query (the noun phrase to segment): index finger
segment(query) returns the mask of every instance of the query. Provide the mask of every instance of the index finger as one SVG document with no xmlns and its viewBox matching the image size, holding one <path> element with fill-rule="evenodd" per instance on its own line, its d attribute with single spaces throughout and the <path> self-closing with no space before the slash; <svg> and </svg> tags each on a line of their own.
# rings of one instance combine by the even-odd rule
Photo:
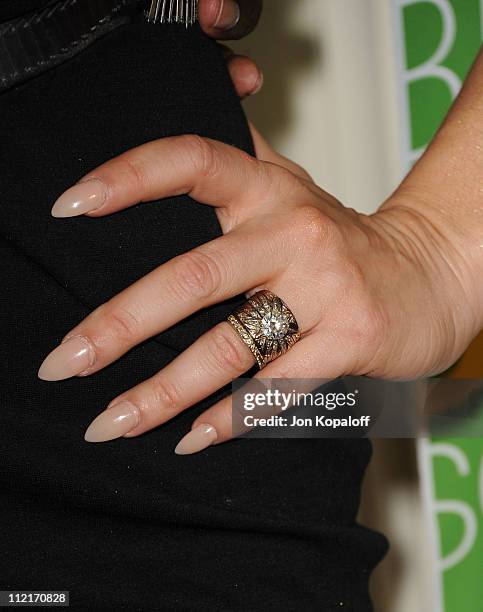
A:
<svg viewBox="0 0 483 612">
<path fill-rule="evenodd" d="M 270 171 L 265 163 L 234 147 L 217 141 L 195 135 L 184 135 L 152 141 L 132 149 L 110 160 L 89 173 L 75 185 L 62 194 L 51 209 L 54 217 L 66 217 L 82 215 L 101 216 L 121 210 L 140 202 L 155 200 L 171 196 L 186 194 L 203 203 L 218 207 L 226 207 L 241 201 L 261 201 L 268 193 L 273 174 L 277 167 L 270 165 Z"/>
</svg>

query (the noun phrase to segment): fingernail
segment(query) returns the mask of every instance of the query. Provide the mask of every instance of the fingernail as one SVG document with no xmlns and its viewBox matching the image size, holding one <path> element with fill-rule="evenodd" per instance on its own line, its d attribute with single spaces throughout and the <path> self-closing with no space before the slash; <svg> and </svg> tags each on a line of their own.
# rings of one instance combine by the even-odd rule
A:
<svg viewBox="0 0 483 612">
<path fill-rule="evenodd" d="M 233 0 L 224 0 L 221 7 L 220 12 L 214 24 L 214 27 L 221 30 L 228 30 L 232 29 L 237 25 L 240 18 L 240 8 L 237 2 Z"/>
<path fill-rule="evenodd" d="M 63 193 L 54 204 L 51 211 L 52 216 L 59 218 L 78 216 L 97 209 L 103 205 L 106 196 L 106 192 L 104 183 L 98 179 L 89 179 L 75 185 Z"/>
<path fill-rule="evenodd" d="M 41 365 L 38 372 L 38 377 L 43 380 L 50 381 L 54 381 L 63 380 L 79 374 L 93 365 L 95 358 L 94 352 L 88 341 L 84 338 L 80 336 L 74 336 L 61 344 L 52 351 L 45 359 Z"/>
<path fill-rule="evenodd" d="M 102 442 L 112 440 L 121 437 L 136 427 L 139 422 L 139 411 L 134 405 L 126 401 L 121 401 L 102 412 L 90 425 L 85 433 L 84 439 L 88 442 Z"/>
<path fill-rule="evenodd" d="M 256 95 L 262 89 L 264 82 L 264 77 L 263 73 L 259 73 L 259 76 L 252 91 L 251 91 L 250 95 Z"/>
<path fill-rule="evenodd" d="M 196 427 L 181 439 L 175 449 L 175 453 L 179 455 L 184 455 L 196 453 L 212 445 L 217 440 L 217 434 L 216 430 L 212 425 L 206 424 L 201 424 Z"/>
</svg>

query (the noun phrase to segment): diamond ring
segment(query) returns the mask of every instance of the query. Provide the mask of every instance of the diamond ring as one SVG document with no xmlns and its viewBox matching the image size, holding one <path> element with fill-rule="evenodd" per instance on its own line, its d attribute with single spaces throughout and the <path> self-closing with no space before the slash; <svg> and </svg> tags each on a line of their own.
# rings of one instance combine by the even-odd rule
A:
<svg viewBox="0 0 483 612">
<path fill-rule="evenodd" d="M 282 299 L 268 290 L 263 290 L 258 292 L 229 316 L 227 320 L 251 351 L 255 358 L 260 369 L 289 350 L 300 338 L 299 328 L 294 315 Z"/>
</svg>

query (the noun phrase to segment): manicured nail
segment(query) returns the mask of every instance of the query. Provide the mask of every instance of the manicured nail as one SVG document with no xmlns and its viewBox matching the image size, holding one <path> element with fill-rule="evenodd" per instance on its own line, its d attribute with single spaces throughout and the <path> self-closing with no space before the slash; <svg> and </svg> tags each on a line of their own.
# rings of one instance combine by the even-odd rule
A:
<svg viewBox="0 0 483 612">
<path fill-rule="evenodd" d="M 256 95 L 262 89 L 264 82 L 264 77 L 263 73 L 259 73 L 259 76 L 252 91 L 251 91 L 250 95 Z"/>
<path fill-rule="evenodd" d="M 214 24 L 214 27 L 221 30 L 228 30 L 233 29 L 237 25 L 240 18 L 240 8 L 238 4 L 235 0 L 223 0 L 219 14 Z"/>
<path fill-rule="evenodd" d="M 78 216 L 97 209 L 103 205 L 106 195 L 105 185 L 98 179 L 89 179 L 75 185 L 63 193 L 54 204 L 51 211 L 52 216 L 60 218 Z"/>
<path fill-rule="evenodd" d="M 42 363 L 38 372 L 38 377 L 43 380 L 50 381 L 54 381 L 63 380 L 79 374 L 93 365 L 95 358 L 94 352 L 88 341 L 84 338 L 80 336 L 74 336 L 61 344 L 50 353 Z"/>
<path fill-rule="evenodd" d="M 201 424 L 196 427 L 181 439 L 175 449 L 175 453 L 179 455 L 184 455 L 196 453 L 212 445 L 217 440 L 217 434 L 216 430 L 212 425 L 206 424 Z"/>
<path fill-rule="evenodd" d="M 136 427 L 139 422 L 139 411 L 134 405 L 126 401 L 121 401 L 102 412 L 90 425 L 86 431 L 84 437 L 87 442 L 102 442 L 112 440 L 121 437 Z"/>
</svg>

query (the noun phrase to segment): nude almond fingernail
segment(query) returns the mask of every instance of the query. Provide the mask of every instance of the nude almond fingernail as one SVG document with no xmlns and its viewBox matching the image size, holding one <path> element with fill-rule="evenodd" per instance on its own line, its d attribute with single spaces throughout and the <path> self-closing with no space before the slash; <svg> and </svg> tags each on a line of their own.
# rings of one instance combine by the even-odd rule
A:
<svg viewBox="0 0 483 612">
<path fill-rule="evenodd" d="M 45 358 L 40 367 L 38 373 L 39 378 L 46 381 L 57 381 L 66 379 L 74 376 L 82 372 L 92 366 L 95 360 L 95 354 L 93 349 L 87 339 L 81 336 L 73 336 L 58 346 Z"/>
<path fill-rule="evenodd" d="M 106 198 L 106 189 L 104 183 L 98 179 L 88 179 L 75 185 L 63 193 L 54 204 L 51 211 L 52 216 L 59 218 L 78 216 L 97 209 L 103 205 Z"/>
<path fill-rule="evenodd" d="M 181 455 L 193 454 L 205 449 L 211 445 L 216 441 L 218 436 L 215 428 L 209 424 L 200 424 L 183 437 L 174 450 L 176 454 Z"/>
<path fill-rule="evenodd" d="M 94 419 L 86 431 L 84 438 L 87 442 L 101 442 L 113 440 L 123 436 L 135 428 L 139 422 L 139 410 L 131 403 L 127 401 L 122 401 L 108 408 Z"/>
</svg>

